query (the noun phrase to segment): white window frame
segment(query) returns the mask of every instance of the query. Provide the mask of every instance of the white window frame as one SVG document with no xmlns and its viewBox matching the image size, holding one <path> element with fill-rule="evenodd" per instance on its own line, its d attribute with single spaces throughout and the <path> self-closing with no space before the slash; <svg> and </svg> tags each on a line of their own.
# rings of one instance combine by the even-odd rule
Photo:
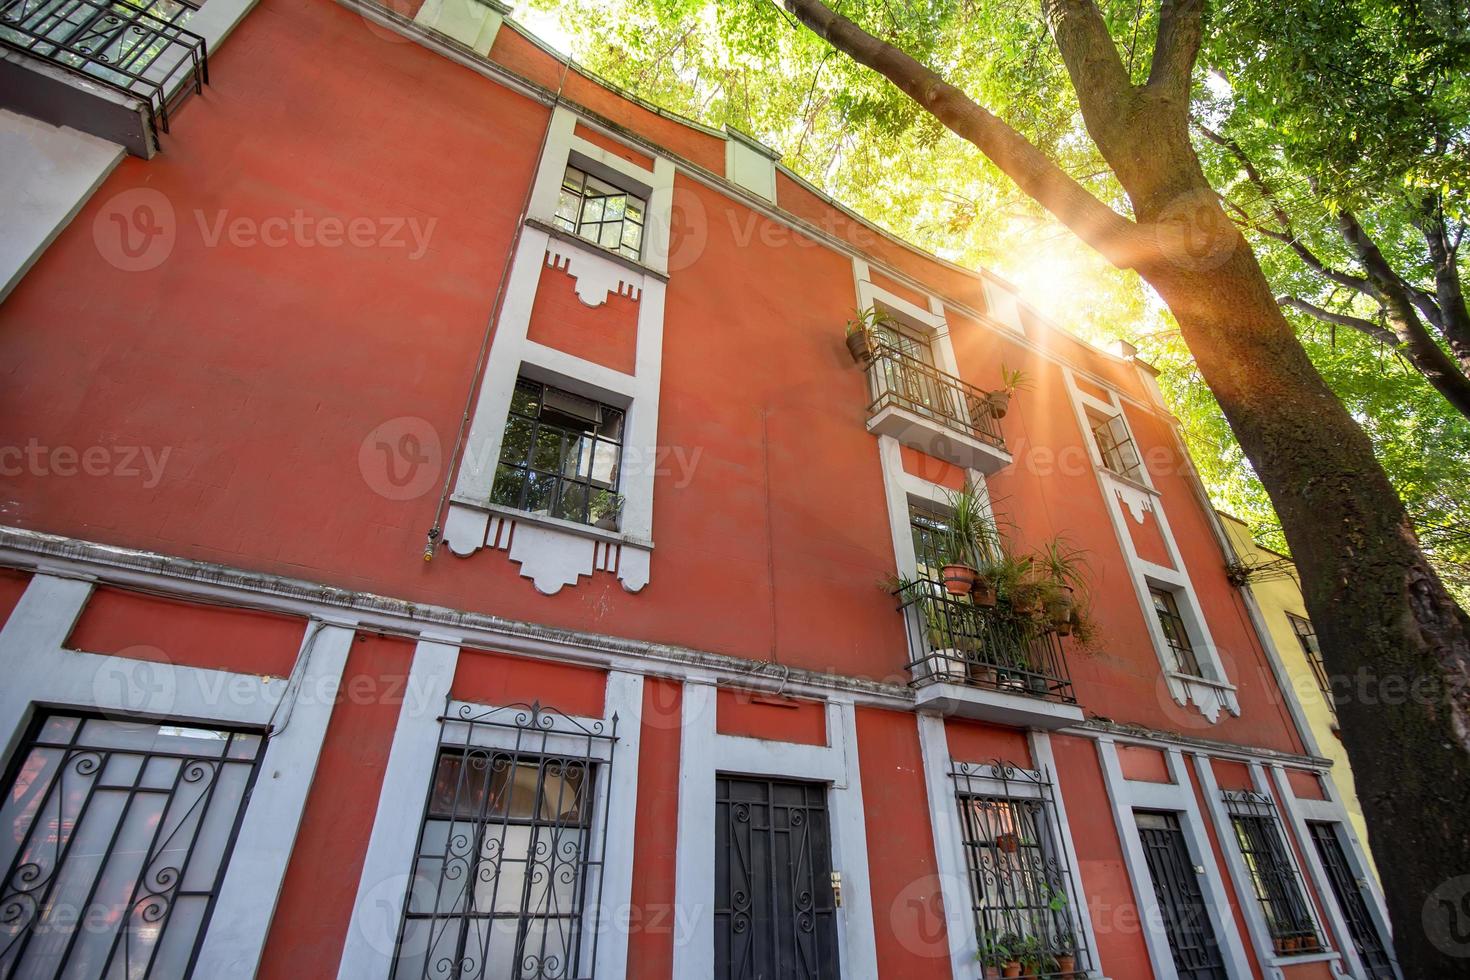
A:
<svg viewBox="0 0 1470 980">
<path fill-rule="evenodd" d="M 598 571 L 614 573 L 628 592 L 639 592 L 649 581 L 652 550 L 654 474 L 660 458 L 657 433 L 666 275 L 675 165 L 670 158 L 656 157 L 651 172 L 575 134 L 578 124 L 615 137 L 561 105 L 553 113 L 530 199 L 527 222 L 522 227 L 444 525 L 444 539 L 452 552 L 464 558 L 483 548 L 504 551 L 541 593 L 551 595 Z M 617 532 L 491 505 L 489 501 L 514 384 L 522 374 L 625 410 L 621 493 L 625 500 Z M 582 304 L 598 308 L 616 293 L 638 300 L 637 333 L 633 373 L 627 373 L 529 339 L 530 318 L 544 267 L 563 270 L 573 277 Z M 634 262 L 551 226 L 567 162 L 614 175 L 647 191 L 642 262 Z"/>
<path fill-rule="evenodd" d="M 261 774 L 247 803 L 194 968 L 198 976 L 251 976 L 259 965 L 335 701 L 329 694 L 339 686 L 354 634 L 352 625 L 308 622 L 290 678 L 279 678 L 70 650 L 64 644 L 92 595 L 92 582 L 35 574 L 0 632 L 0 726 L 0 741 L 8 764 L 38 710 L 101 712 L 113 716 L 140 715 L 207 727 L 213 724 L 271 730 L 281 704 L 290 704 L 290 722 L 267 737 L 257 763 Z"/>
</svg>

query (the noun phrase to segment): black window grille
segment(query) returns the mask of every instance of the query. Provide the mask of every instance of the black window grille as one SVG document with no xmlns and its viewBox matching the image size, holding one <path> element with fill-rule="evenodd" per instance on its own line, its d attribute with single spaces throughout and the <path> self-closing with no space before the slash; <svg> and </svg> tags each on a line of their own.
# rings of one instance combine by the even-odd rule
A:
<svg viewBox="0 0 1470 980">
<path fill-rule="evenodd" d="M 585 926 L 588 906 L 600 904 L 607 832 L 606 793 L 616 741 L 617 718 L 587 725 L 535 703 L 492 708 L 464 706 L 442 722 L 441 749 L 427 798 L 391 976 L 427 980 L 592 980 L 599 930 Z"/>
<path fill-rule="evenodd" d="M 1090 955 L 1071 906 L 1069 866 L 1060 844 L 1063 838 L 1055 810 L 1053 784 L 1046 770 L 1028 770 L 1001 760 L 983 764 L 956 763 L 952 766 L 970 886 L 974 923 L 983 964 L 998 967 L 1018 961 L 1025 977 L 1055 977 L 1082 976 L 1090 967 Z"/>
<path fill-rule="evenodd" d="M 646 200 L 576 167 L 569 165 L 566 169 L 552 223 L 558 227 L 601 247 L 635 260 L 641 257 L 646 209 Z"/>
<path fill-rule="evenodd" d="M 206 39 L 182 27 L 200 4 L 191 0 L 0 0 L 0 44 L 45 60 L 63 70 L 87 78 L 145 103 L 152 136 L 168 131 L 170 113 L 189 92 L 200 92 L 208 80 Z"/>
<path fill-rule="evenodd" d="M 1293 629 L 1305 657 L 1322 692 L 1328 695 L 1328 704 L 1331 705 L 1331 684 L 1321 652 L 1313 624 L 1305 618 L 1288 613 L 1287 617 Z"/>
<path fill-rule="evenodd" d="M 909 510 L 910 526 L 919 575 L 933 580 L 937 583 L 941 577 L 944 560 L 945 542 L 951 532 L 948 522 L 939 514 L 911 505 Z"/>
<path fill-rule="evenodd" d="M 1296 955 L 1321 951 L 1321 940 L 1306 899 L 1304 885 L 1284 839 L 1274 804 L 1269 796 L 1243 791 L 1227 791 L 1222 794 L 1237 842 L 1266 921 L 1268 932 L 1279 955 Z"/>
<path fill-rule="evenodd" d="M 0 978 L 168 978 L 189 976 L 205 934 L 256 773 L 263 740 L 260 733 L 49 712 L 38 716 L 8 769 L 0 813 Z"/>
<path fill-rule="evenodd" d="M 1199 663 L 1194 651 L 1187 627 L 1180 613 L 1175 594 L 1167 589 L 1152 587 L 1150 591 L 1155 612 L 1174 662 L 1174 670 L 1195 677 L 1201 676 Z"/>
<path fill-rule="evenodd" d="M 619 485 L 625 414 L 622 410 L 523 377 L 516 382 L 501 446 L 500 460 L 490 498 L 492 503 L 608 529 L 616 526 L 620 508 Z"/>
<path fill-rule="evenodd" d="M 1126 423 L 1121 415 L 1102 417 L 1088 413 L 1094 439 L 1105 468 L 1118 475 L 1141 483 L 1142 475 L 1142 462 Z"/>
<path fill-rule="evenodd" d="M 929 340 L 882 324 L 873 328 L 873 354 L 867 365 L 871 402 L 868 413 L 875 415 L 888 408 L 898 408 L 925 417 L 946 428 L 1001 450 L 1006 447 L 993 406 L 984 391 L 935 367 Z"/>
<path fill-rule="evenodd" d="M 1311 821 L 1307 826 L 1363 967 L 1369 980 L 1397 980 L 1398 976 L 1386 945 L 1369 910 L 1364 892 L 1365 885 L 1352 871 L 1341 839 L 1342 827 L 1337 823 Z"/>
</svg>

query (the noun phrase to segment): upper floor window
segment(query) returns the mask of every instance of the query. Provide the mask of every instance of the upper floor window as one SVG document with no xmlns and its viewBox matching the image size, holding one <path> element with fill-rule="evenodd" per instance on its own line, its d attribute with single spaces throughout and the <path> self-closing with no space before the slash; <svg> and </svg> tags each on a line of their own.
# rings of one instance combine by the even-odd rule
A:
<svg viewBox="0 0 1470 980">
<path fill-rule="evenodd" d="M 895 349 L 900 353 L 917 360 L 926 365 L 933 366 L 935 362 L 931 343 L 929 339 L 903 327 L 892 319 L 880 319 L 872 326 L 872 333 L 877 341 Z"/>
<path fill-rule="evenodd" d="M 1277 953 L 1287 955 L 1316 952 L 1321 948 L 1315 924 L 1304 894 L 1299 875 L 1282 836 L 1277 815 L 1269 797 L 1254 793 L 1229 791 L 1224 794 L 1225 803 L 1241 854 L 1266 921 L 1268 932 Z"/>
<path fill-rule="evenodd" d="M 942 569 L 946 563 L 944 556 L 947 540 L 952 532 L 945 518 L 934 512 L 911 505 L 909 509 L 910 525 L 918 576 L 937 582 L 942 578 Z"/>
<path fill-rule="evenodd" d="M 1150 591 L 1155 612 L 1167 643 L 1174 659 L 1174 669 L 1181 673 L 1196 677 L 1201 676 L 1199 664 L 1184 620 L 1180 613 L 1177 598 L 1172 591 L 1158 587 L 1151 587 Z"/>
<path fill-rule="evenodd" d="M 1089 409 L 1087 416 L 1092 435 L 1105 468 L 1117 475 L 1136 481 L 1142 481 L 1142 462 L 1126 423 L 1122 415 L 1105 416 Z"/>
<path fill-rule="evenodd" d="M 501 446 L 500 459 L 490 497 L 491 503 L 589 525 L 614 528 L 619 508 L 618 489 L 625 415 L 623 410 L 523 377 L 516 382 Z"/>
<path fill-rule="evenodd" d="M 553 219 L 555 225 L 594 244 L 634 260 L 641 259 L 646 203 L 644 198 L 624 190 L 570 164 L 566 169 Z"/>
<path fill-rule="evenodd" d="M 1307 619 L 1288 613 L 1287 618 L 1292 626 L 1305 657 L 1321 690 L 1330 695 L 1331 687 L 1329 678 L 1322 656 L 1313 624 Z"/>
</svg>

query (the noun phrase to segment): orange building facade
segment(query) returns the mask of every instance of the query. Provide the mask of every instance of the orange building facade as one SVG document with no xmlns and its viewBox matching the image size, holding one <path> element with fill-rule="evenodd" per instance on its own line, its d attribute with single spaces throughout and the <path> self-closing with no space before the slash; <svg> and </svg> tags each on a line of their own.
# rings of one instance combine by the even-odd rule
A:
<svg viewBox="0 0 1470 980">
<path fill-rule="evenodd" d="M 915 978 L 1010 976 L 1183 979 L 1397 977 L 1377 886 L 1274 649 L 1226 573 L 1232 554 L 1146 365 L 1129 346 L 1095 349 L 1038 316 L 1001 278 L 948 264 L 886 234 L 807 186 L 750 136 L 705 128 L 629 98 L 567 64 L 482 0 L 394 4 L 214 0 L 157 34 L 159 50 L 208 51 L 207 69 L 140 63 L 137 82 L 30 47 L 16 56 L 27 88 L 0 116 L 29 156 L 0 318 L 0 733 L 6 768 L 0 830 L 0 977 Z M 1078 554 L 1081 638 L 1070 620 L 946 584 L 944 543 L 966 490 L 1018 557 L 1057 543 Z"/>
</svg>

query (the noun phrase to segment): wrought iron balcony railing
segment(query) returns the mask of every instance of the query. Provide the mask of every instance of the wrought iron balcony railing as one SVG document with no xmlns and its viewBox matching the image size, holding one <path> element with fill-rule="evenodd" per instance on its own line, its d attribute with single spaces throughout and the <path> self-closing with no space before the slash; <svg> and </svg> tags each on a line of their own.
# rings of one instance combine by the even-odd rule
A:
<svg viewBox="0 0 1470 980">
<path fill-rule="evenodd" d="M 156 142 L 158 131 L 168 132 L 170 114 L 190 92 L 198 93 L 208 81 L 206 39 L 181 26 L 199 5 L 191 0 L 0 0 L 0 44 L 141 102 L 146 108 L 150 132 Z"/>
<path fill-rule="evenodd" d="M 1016 615 L 1004 604 L 990 608 L 973 603 L 969 596 L 951 596 L 939 581 L 920 580 L 905 586 L 897 593 L 905 620 L 911 658 L 908 666 L 915 685 L 947 683 L 1030 696 L 1064 704 L 1077 703 L 1059 637 L 1025 616 Z"/>
<path fill-rule="evenodd" d="M 869 411 L 870 417 L 890 407 L 896 407 L 929 419 L 953 431 L 1003 451 L 1006 445 L 986 392 L 921 360 L 875 339 L 872 345 L 872 358 L 867 367 L 873 399 Z"/>
</svg>

